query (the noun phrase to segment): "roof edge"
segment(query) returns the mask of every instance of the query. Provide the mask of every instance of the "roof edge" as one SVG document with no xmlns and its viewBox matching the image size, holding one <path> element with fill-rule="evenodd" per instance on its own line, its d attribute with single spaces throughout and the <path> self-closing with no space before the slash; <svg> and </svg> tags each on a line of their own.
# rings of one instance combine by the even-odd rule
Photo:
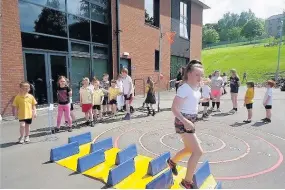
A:
<svg viewBox="0 0 285 190">
<path fill-rule="evenodd" d="M 210 7 L 200 0 L 191 0 L 191 2 L 193 2 L 201 6 L 202 7 L 204 8 L 202 9 L 210 9 Z"/>
</svg>

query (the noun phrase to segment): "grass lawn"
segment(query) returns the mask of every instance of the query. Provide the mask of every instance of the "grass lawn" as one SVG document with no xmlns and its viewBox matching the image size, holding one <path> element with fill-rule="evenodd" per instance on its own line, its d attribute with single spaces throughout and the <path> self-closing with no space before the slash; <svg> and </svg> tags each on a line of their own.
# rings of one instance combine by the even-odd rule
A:
<svg viewBox="0 0 285 190">
<path fill-rule="evenodd" d="M 241 46 L 222 48 L 207 50 L 202 50 L 202 61 L 205 66 L 205 70 L 207 75 L 211 74 L 214 70 L 220 70 L 222 73 L 225 72 L 228 74 L 230 69 L 235 68 L 242 79 L 242 74 L 246 71 L 249 80 L 256 82 L 263 82 L 267 79 L 271 78 L 275 73 L 277 65 L 278 50 L 278 46 L 270 47 L 264 47 L 262 43 L 258 45 L 251 45 Z M 282 45 L 281 50 L 280 69 L 281 75 L 285 76 L 285 45 Z"/>
</svg>

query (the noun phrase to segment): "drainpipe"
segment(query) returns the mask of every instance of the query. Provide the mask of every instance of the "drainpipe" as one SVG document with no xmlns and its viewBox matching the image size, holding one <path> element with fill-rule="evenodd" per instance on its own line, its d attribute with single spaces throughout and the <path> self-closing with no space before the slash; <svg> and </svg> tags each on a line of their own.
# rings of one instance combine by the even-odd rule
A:
<svg viewBox="0 0 285 190">
<path fill-rule="evenodd" d="M 117 41 L 117 72 L 120 73 L 120 31 L 121 33 L 120 28 L 120 0 L 116 0 L 116 21 L 117 25 L 116 29 Z"/>
</svg>

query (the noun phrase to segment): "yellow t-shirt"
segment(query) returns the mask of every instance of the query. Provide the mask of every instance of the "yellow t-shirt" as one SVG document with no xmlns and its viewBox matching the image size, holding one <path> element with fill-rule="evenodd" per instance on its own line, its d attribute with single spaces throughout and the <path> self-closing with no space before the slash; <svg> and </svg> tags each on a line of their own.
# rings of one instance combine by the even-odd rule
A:
<svg viewBox="0 0 285 190">
<path fill-rule="evenodd" d="M 81 87 L 80 90 L 81 100 L 82 104 L 92 104 L 92 96 L 93 92 L 91 88 L 88 87 L 84 88 L 86 87 Z"/>
<path fill-rule="evenodd" d="M 254 96 L 254 89 L 252 88 L 248 88 L 246 92 L 245 98 L 245 102 L 246 104 L 250 104 L 254 102 L 253 100 Z"/>
<path fill-rule="evenodd" d="M 17 116 L 18 114 L 18 119 L 21 120 L 28 119 L 32 119 L 33 116 L 32 111 L 32 107 L 37 104 L 37 102 L 34 97 L 33 95 L 29 94 L 25 95 L 27 96 L 18 95 L 14 98 L 13 105 L 13 106 L 17 108 L 18 111 Z"/>
<path fill-rule="evenodd" d="M 119 88 L 115 88 L 111 87 L 109 89 L 109 100 L 116 100 L 117 97 L 120 93 L 120 89 Z"/>
<path fill-rule="evenodd" d="M 149 84 L 146 84 L 145 91 L 145 93 L 148 93 L 150 86 Z"/>
<path fill-rule="evenodd" d="M 100 89 L 96 89 L 98 90 L 94 90 L 93 95 L 93 105 L 101 105 L 102 97 L 103 95 L 104 97 L 104 94 L 102 90 Z"/>
</svg>

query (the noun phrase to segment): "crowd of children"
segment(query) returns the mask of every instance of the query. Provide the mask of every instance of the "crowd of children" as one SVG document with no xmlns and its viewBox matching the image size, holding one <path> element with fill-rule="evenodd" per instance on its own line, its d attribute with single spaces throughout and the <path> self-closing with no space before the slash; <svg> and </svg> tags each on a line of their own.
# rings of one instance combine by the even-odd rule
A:
<svg viewBox="0 0 285 190">
<path fill-rule="evenodd" d="M 132 108 L 131 105 L 133 99 L 134 89 L 133 83 L 127 69 L 123 69 L 117 80 L 109 80 L 109 74 L 103 74 L 103 80 L 101 81 L 94 77 L 90 83 L 89 78 L 84 78 L 79 91 L 80 97 L 80 104 L 82 111 L 85 115 L 86 125 L 93 127 L 96 122 L 101 122 L 104 116 L 109 115 L 114 118 L 118 111 L 126 111 L 126 114 L 123 119 L 126 120 L 130 120 Z M 13 105 L 15 109 L 15 116 L 19 119 L 20 125 L 20 136 L 19 141 L 20 143 L 29 142 L 29 137 L 30 125 L 36 116 L 36 106 L 37 102 L 33 96 L 29 93 L 30 89 L 30 85 L 27 81 L 20 84 L 20 93 L 14 98 Z M 215 106 L 217 106 L 217 111 L 220 111 L 220 97 L 227 92 L 225 92 L 226 75 L 224 73 L 222 78 L 219 71 L 215 71 L 213 75 L 201 82 L 199 86 L 203 100 L 201 103 L 204 108 L 202 117 L 206 119 L 209 115 L 207 111 L 212 110 L 213 112 Z M 58 77 L 57 98 L 58 110 L 56 126 L 53 131 L 57 133 L 60 129 L 63 114 L 65 118 L 65 122 L 69 132 L 72 132 L 72 123 L 76 119 L 73 112 L 72 91 L 71 87 L 69 85 L 69 80 L 63 76 Z M 229 113 L 234 114 L 237 110 L 237 98 L 240 85 L 240 81 L 236 71 L 232 68 L 229 80 L 231 97 L 233 108 Z M 154 116 L 155 112 L 153 105 L 156 104 L 155 89 L 155 84 L 151 77 L 148 77 L 146 87 L 146 97 L 145 102 L 148 114 Z M 266 110 L 266 117 L 262 121 L 266 123 L 271 122 L 272 96 L 272 88 L 276 85 L 274 81 L 269 80 L 266 84 L 267 90 L 265 94 L 263 104 Z M 247 89 L 244 100 L 244 105 L 248 111 L 248 118 L 243 122 L 248 123 L 252 122 L 254 91 L 254 82 L 247 82 Z M 177 92 L 179 92 L 181 81 L 177 88 Z M 181 80 L 184 75 L 181 72 Z"/>
</svg>

